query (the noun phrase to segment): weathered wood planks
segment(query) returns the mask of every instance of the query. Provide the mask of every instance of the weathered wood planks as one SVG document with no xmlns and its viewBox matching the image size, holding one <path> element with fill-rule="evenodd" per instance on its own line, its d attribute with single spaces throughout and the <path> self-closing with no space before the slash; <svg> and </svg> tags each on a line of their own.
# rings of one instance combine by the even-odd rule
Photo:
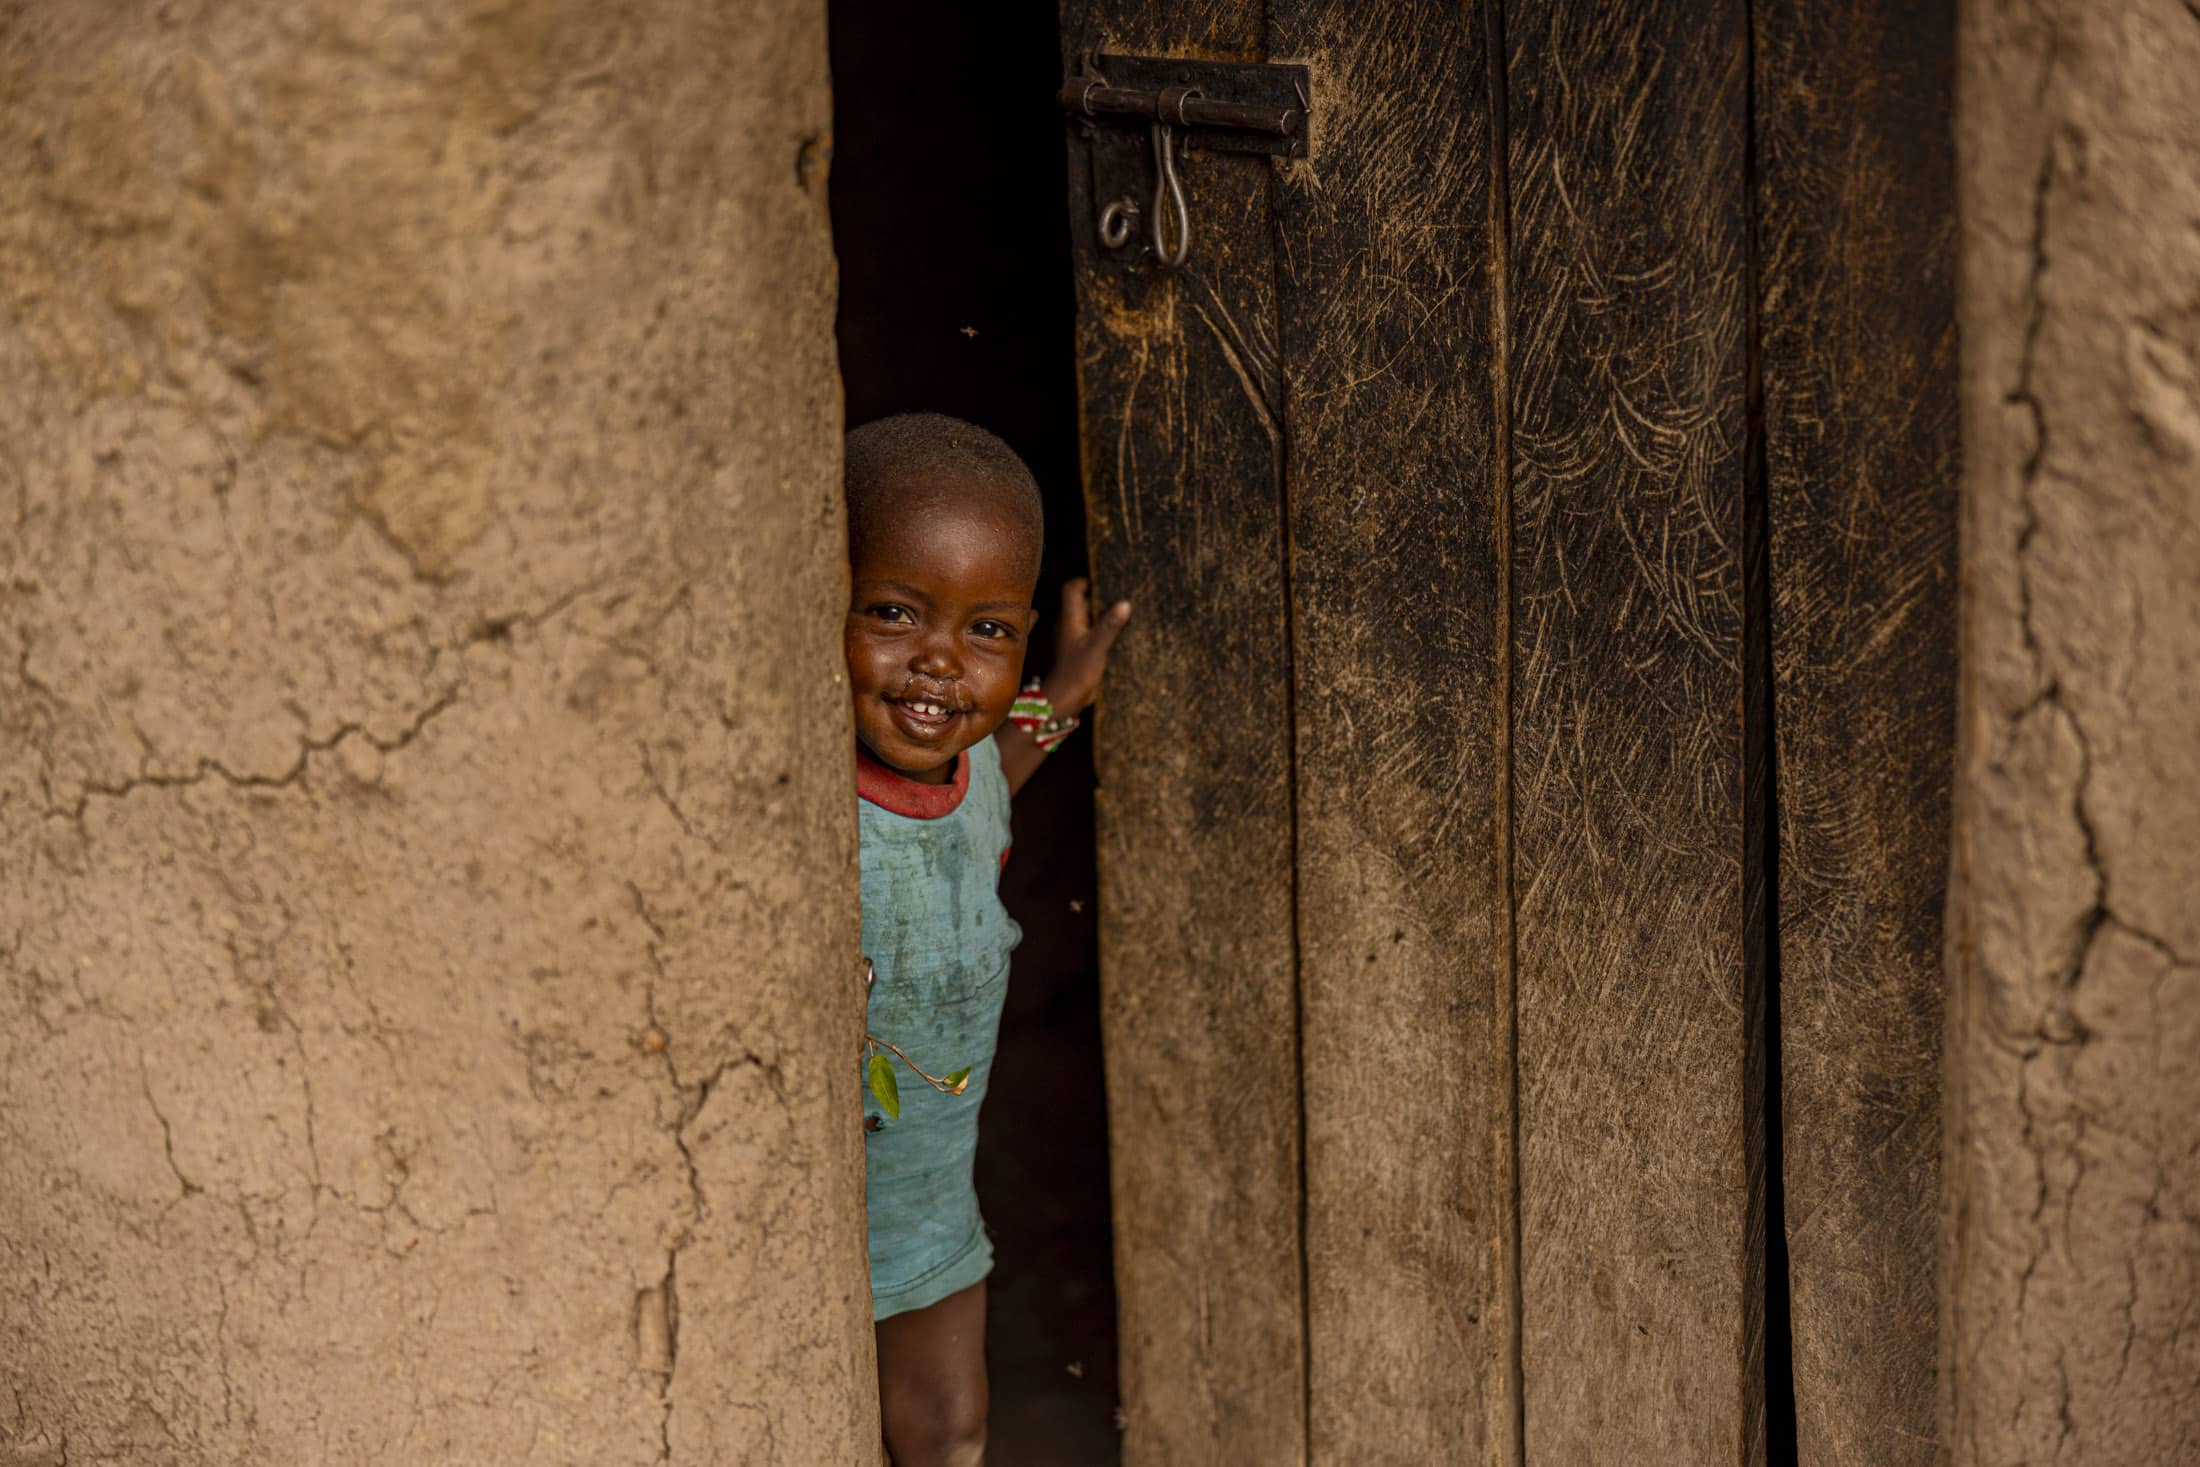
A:
<svg viewBox="0 0 2200 1467">
<path fill-rule="evenodd" d="M 1509 1085 L 1495 1039 L 1494 674 L 1499 651 L 1490 393 L 1488 75 L 1472 7 L 1418 0 L 1370 9 L 1347 0 L 1270 0 L 1269 56 L 1311 65 L 1318 89 L 1313 158 L 1278 169 L 1275 210 L 1290 513 L 1308 1246 L 1309 1460 L 1318 1464 L 1483 1462 L 1501 1413 L 1498 1227 L 1511 1202 L 1499 1130 Z"/>
<path fill-rule="evenodd" d="M 1879 0 L 1767 0 L 1755 7 L 1762 348 L 1776 697 L 1783 1148 L 1798 1460 L 1806 1467 L 1901 1467 L 1934 1461 L 1941 957 L 1954 709 L 1957 436 L 1952 4 L 1895 5 Z"/>
<path fill-rule="evenodd" d="M 1755 968 L 1745 935 L 1754 893 L 1744 843 L 1742 528 L 1746 371 L 1744 19 L 1738 2 L 1676 8 L 1634 0 L 1543 0 L 1507 6 L 1513 301 L 1515 823 L 1524 1410 L 1529 1463 L 1753 1464 L 1762 1457 L 1760 1179 L 1747 1139 Z"/>
<path fill-rule="evenodd" d="M 1128 662 L 1115 709 L 1141 725 L 1114 753 L 1110 940 L 1123 953 L 1110 1027 L 1122 1217 L 1165 1213 L 1154 1248 L 1242 1223 L 1230 1263 L 1164 1268 L 1126 1237 L 1124 1269 L 1150 1274 L 1144 1325 L 1126 1294 L 1126 1361 L 1154 1343 L 1151 1401 L 1132 1404 L 1133 1461 L 1300 1451 L 1306 1460 L 1757 1463 L 1766 1455 L 1765 1307 L 1790 1280 L 1766 1278 L 1766 1150 L 1784 1146 L 1798 1447 L 1804 1463 L 1919 1462 L 1930 1455 L 1937 941 L 1951 690 L 1952 381 L 1947 20 L 1800 0 L 1694 9 L 1557 0 L 1503 7 L 1506 57 L 1492 68 L 1475 7 L 1270 0 L 1124 24 L 1106 4 L 1113 47 L 1307 62 L 1317 91 L 1313 158 L 1276 168 L 1269 209 L 1245 160 L 1199 162 L 1242 192 L 1215 205 L 1217 251 L 1177 281 L 1083 269 L 1088 467 L 1103 574 L 1145 600 L 1185 596 L 1225 542 L 1234 574 Z M 1256 853 L 1202 931 L 1152 855 L 1187 851 L 1194 886 L 1219 869 L 1167 791 L 1226 790 Z M 1186 1310 L 1235 1268 L 1269 1288 L 1232 1301 L 1260 1325 L 1188 1366 Z M 1246 738 L 1230 770 L 1186 763 L 1204 731 L 1177 721 L 1163 690 L 1201 678 Z M 1202 1191 L 1228 1095 L 1253 1073 L 1270 1086 L 1242 1115 L 1260 1151 L 1229 1156 L 1231 1200 Z M 1216 965 L 1247 959 L 1254 1001 L 1187 1041 Z M 1771 1017 L 1770 851 L 1779 842 L 1783 1007 Z M 1785 1136 L 1766 1137 L 1771 1025 L 1784 1055 Z M 1290 1250 L 1303 1248 L 1302 1320 L 1288 1328 Z M 1295 1390 L 1304 1437 L 1244 1444 L 1290 1418 Z M 1225 1408 L 1223 1382 L 1259 1379 L 1243 1415 Z M 1274 945 L 1276 913 L 1295 922 L 1297 954 Z"/>
<path fill-rule="evenodd" d="M 1109 1093 L 1127 1464 L 1300 1461 L 1304 1450 L 1303 1289 L 1288 643 L 1268 159 L 1203 153 L 1186 162 L 1184 180 L 1198 235 L 1189 266 L 1176 274 L 1129 273 L 1100 258 L 1083 148 L 1071 142 L 1071 213 L 1077 256 L 1079 370 L 1091 551 L 1099 589 L 1138 608 L 1117 651 L 1098 731 L 1103 1016 Z M 1064 7 L 1065 57 L 1106 44 L 1125 52 L 1258 60 L 1263 43 L 1258 5 L 1170 6 L 1158 0 L 1109 0 Z"/>
</svg>

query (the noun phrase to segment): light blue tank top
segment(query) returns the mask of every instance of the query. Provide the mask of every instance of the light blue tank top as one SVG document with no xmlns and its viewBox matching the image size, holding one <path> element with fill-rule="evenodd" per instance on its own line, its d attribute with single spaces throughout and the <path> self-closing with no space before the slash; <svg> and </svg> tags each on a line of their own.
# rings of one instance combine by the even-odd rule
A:
<svg viewBox="0 0 2200 1467">
<path fill-rule="evenodd" d="M 893 1056 L 902 1115 L 889 1118 L 858 1074 L 866 1121 L 866 1180 L 874 1319 L 925 1306 L 985 1278 L 992 1264 L 972 1179 L 980 1107 L 987 1092 L 1013 949 L 1022 934 L 998 898 L 998 876 L 1010 843 L 1009 794 L 995 743 L 989 737 L 965 753 L 958 802 L 951 787 L 923 786 L 870 763 L 859 772 L 862 940 L 877 975 L 868 1000 L 868 1031 L 905 1049 L 910 1059 L 938 1077 L 969 1066 L 969 1085 L 960 1097 L 936 1093 Z"/>
</svg>

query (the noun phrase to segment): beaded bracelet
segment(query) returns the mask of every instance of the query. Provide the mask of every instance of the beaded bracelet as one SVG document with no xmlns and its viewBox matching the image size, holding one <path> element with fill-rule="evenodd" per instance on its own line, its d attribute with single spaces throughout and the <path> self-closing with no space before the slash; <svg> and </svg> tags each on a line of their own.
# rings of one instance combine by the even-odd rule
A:
<svg viewBox="0 0 2200 1467">
<path fill-rule="evenodd" d="M 1042 691 L 1042 683 L 1037 677 L 1026 680 L 1010 711 L 1009 721 L 1029 735 L 1042 753 L 1048 753 L 1077 729 L 1080 720 L 1075 716 L 1056 716 L 1051 702 Z"/>
</svg>

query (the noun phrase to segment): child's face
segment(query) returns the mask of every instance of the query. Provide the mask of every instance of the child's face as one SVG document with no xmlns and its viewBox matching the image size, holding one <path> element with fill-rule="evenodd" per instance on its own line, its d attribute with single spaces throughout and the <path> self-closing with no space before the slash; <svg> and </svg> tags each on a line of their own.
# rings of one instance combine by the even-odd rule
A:
<svg viewBox="0 0 2200 1467">
<path fill-rule="evenodd" d="M 852 600 L 844 635 L 858 738 L 874 757 L 897 771 L 926 783 L 946 783 L 957 754 L 993 733 L 1005 719 L 1018 691 L 1026 643 L 1036 617 L 1030 605 L 1036 575 L 1028 535 L 1013 514 L 982 495 L 920 499 L 880 516 L 852 558 Z"/>
</svg>

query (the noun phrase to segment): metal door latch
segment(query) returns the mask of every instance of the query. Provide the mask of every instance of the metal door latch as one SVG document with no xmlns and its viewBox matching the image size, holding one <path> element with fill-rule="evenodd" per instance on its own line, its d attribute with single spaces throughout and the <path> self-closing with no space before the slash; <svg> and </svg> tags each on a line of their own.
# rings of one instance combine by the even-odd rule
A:
<svg viewBox="0 0 2200 1467">
<path fill-rule="evenodd" d="M 1060 90 L 1059 102 L 1089 140 L 1094 235 L 1101 248 L 1133 264 L 1149 257 L 1162 269 L 1177 269 L 1189 258 L 1194 229 L 1179 167 L 1179 155 L 1201 150 L 1306 157 L 1311 100 L 1306 66 L 1229 63 L 1098 54 L 1090 56 Z"/>
</svg>

